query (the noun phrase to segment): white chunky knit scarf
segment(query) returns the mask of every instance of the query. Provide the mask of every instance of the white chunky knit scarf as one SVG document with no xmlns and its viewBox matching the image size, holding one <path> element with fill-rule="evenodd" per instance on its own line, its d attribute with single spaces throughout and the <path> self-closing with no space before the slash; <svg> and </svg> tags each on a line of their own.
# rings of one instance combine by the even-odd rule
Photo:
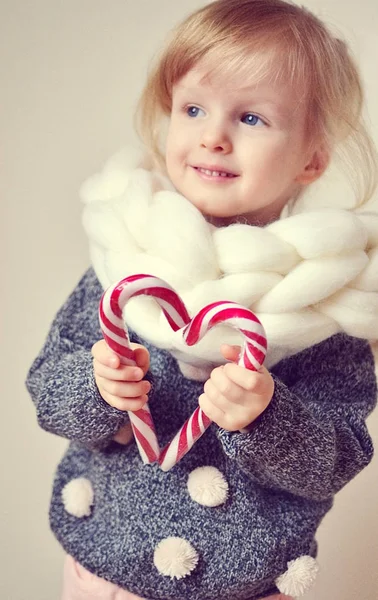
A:
<svg viewBox="0 0 378 600">
<path fill-rule="evenodd" d="M 171 183 L 161 175 L 142 167 L 142 161 L 129 149 L 124 149 L 108 161 L 103 170 L 86 181 L 81 188 L 81 197 L 85 204 L 83 222 L 89 238 L 91 258 L 97 275 L 104 288 L 130 274 L 147 273 L 163 278 L 181 295 L 191 316 L 206 304 L 219 300 L 234 301 L 248 307 L 256 313 L 265 327 L 269 344 L 266 366 L 270 367 L 280 360 L 342 331 L 354 336 L 373 340 L 378 338 L 378 214 L 335 208 L 297 208 L 293 215 L 287 207 L 278 221 L 263 227 L 240 224 L 217 228 L 210 224 L 190 202 L 174 190 Z M 188 377 L 205 380 L 212 366 L 224 362 L 218 349 L 221 343 L 241 344 L 240 333 L 224 325 L 214 329 L 194 348 L 185 347 L 178 332 L 172 332 L 158 305 L 151 298 L 139 297 L 131 300 L 125 308 L 125 320 L 140 336 L 175 355 L 183 371 Z"/>
</svg>

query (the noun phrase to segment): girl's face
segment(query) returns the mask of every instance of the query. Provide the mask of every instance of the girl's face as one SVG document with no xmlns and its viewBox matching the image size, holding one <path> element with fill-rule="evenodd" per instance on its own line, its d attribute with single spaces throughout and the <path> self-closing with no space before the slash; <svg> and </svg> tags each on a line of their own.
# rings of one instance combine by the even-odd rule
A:
<svg viewBox="0 0 378 600">
<path fill-rule="evenodd" d="M 219 77 L 211 79 L 198 67 L 188 72 L 173 88 L 172 109 L 166 145 L 166 163 L 168 174 L 176 189 L 186 197 L 206 216 L 219 217 L 224 224 L 231 223 L 238 217 L 243 217 L 250 223 L 264 224 L 277 218 L 287 201 L 295 195 L 308 174 L 310 157 L 306 154 L 305 133 L 306 110 L 299 102 L 298 93 L 284 83 L 260 81 L 257 86 L 243 80 L 240 76 L 225 80 Z"/>
</svg>

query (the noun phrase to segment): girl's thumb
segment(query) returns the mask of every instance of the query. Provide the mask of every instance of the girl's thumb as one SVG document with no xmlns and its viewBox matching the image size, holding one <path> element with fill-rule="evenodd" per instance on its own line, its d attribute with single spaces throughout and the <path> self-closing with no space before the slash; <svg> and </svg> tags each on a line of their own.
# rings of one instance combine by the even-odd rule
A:
<svg viewBox="0 0 378 600">
<path fill-rule="evenodd" d="M 143 346 L 139 344 L 134 344 L 134 342 L 131 346 L 134 352 L 135 361 L 139 367 L 143 370 L 144 374 L 148 371 L 150 363 L 150 358 L 148 350 Z"/>
<path fill-rule="evenodd" d="M 225 359 L 226 359 L 233 362 L 237 362 L 240 356 L 241 350 L 241 346 L 233 346 L 226 344 L 222 344 L 221 349 L 220 347 L 221 352 Z"/>
</svg>

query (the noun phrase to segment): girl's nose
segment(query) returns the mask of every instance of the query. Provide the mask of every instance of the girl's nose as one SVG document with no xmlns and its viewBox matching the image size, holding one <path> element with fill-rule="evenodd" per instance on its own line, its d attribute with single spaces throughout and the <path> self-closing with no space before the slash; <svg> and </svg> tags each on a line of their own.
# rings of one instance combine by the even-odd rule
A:
<svg viewBox="0 0 378 600">
<path fill-rule="evenodd" d="M 201 138 L 201 146 L 213 152 L 222 153 L 229 153 L 232 148 L 232 143 L 229 135 L 225 128 L 220 124 L 211 124 L 204 128 Z"/>
</svg>

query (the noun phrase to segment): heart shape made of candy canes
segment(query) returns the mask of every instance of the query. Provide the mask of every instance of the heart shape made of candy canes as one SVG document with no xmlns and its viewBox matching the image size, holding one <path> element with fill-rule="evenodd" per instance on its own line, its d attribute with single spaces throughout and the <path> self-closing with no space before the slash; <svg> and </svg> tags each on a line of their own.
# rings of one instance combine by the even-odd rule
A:
<svg viewBox="0 0 378 600">
<path fill-rule="evenodd" d="M 258 370 L 264 362 L 267 350 L 266 334 L 260 321 L 252 311 L 234 302 L 220 301 L 209 304 L 191 318 L 182 300 L 170 285 L 161 279 L 151 275 L 137 274 L 125 278 L 107 289 L 101 299 L 99 309 L 100 324 L 104 338 L 109 346 L 120 358 L 122 364 L 135 365 L 134 354 L 130 346 L 127 328 L 122 317 L 123 308 L 132 297 L 146 295 L 153 297 L 159 304 L 169 324 L 174 331 L 181 330 L 184 342 L 189 346 L 196 344 L 213 327 L 220 323 L 235 327 L 244 336 L 244 343 L 238 364 L 250 370 Z M 158 461 L 162 471 L 168 471 L 184 456 L 202 435 L 212 422 L 198 406 L 164 449 L 160 449 L 148 403 L 143 408 L 136 411 L 129 411 L 131 426 L 143 463 L 148 464 Z"/>
</svg>

